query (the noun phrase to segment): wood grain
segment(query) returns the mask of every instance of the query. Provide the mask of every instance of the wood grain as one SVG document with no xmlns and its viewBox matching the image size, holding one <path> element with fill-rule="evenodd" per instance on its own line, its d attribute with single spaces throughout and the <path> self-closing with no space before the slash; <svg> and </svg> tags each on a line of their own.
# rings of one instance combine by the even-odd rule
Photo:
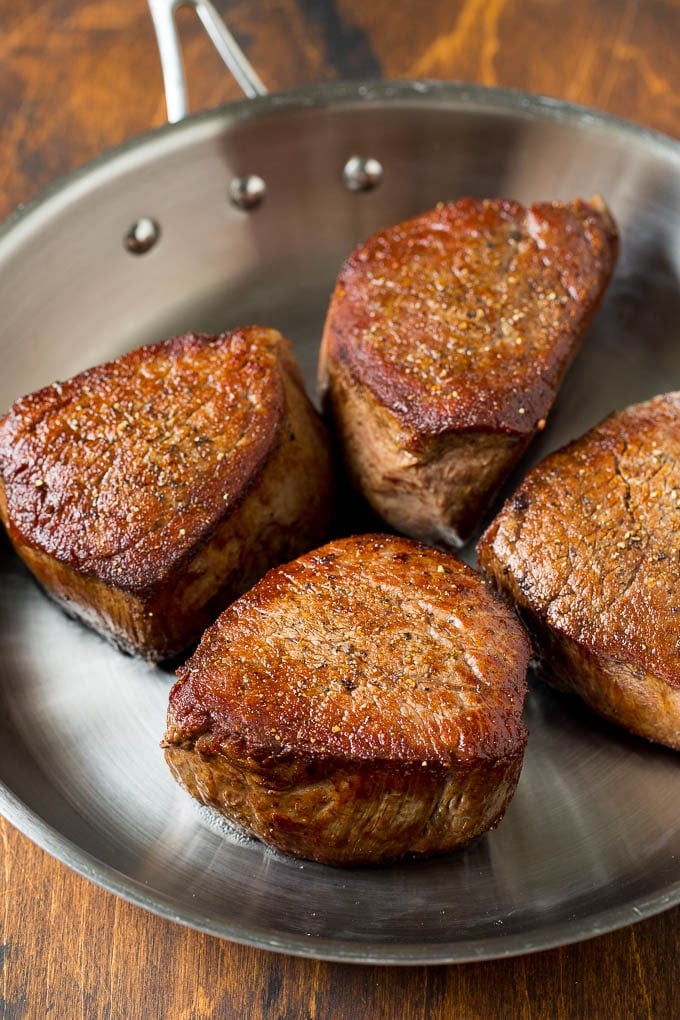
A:
<svg viewBox="0 0 680 1020">
<path fill-rule="evenodd" d="M 623 930 L 573 946 L 497 962 L 444 967 L 388 968 L 341 965 L 280 956 L 217 940 L 148 914 L 87 882 L 50 858 L 3 820 L 1 852 L 0 1016 L 9 1020 L 49 1016 L 64 1018 L 188 1018 L 228 1017 L 297 1020 L 329 1018 L 486 1018 L 677 1017 L 680 910 L 676 909 Z M 269 87 L 274 90 L 338 78 L 380 77 L 463 79 L 529 90 L 599 107 L 680 138 L 680 48 L 677 44 L 678 3 L 659 0 L 434 0 L 430 3 L 347 0 L 319 3 L 312 0 L 217 0 L 217 4 Z M 119 142 L 163 122 L 165 114 L 159 66 L 145 0 L 0 0 L 0 216 L 32 197 L 56 177 Z M 239 97 L 237 88 L 224 71 L 191 10 L 179 16 L 194 109 Z"/>
</svg>

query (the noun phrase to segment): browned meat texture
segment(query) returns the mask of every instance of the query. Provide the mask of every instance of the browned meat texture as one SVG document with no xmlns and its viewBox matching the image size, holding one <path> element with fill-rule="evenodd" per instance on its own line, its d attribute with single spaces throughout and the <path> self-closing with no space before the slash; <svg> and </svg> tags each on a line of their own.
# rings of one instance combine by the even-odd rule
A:
<svg viewBox="0 0 680 1020">
<path fill-rule="evenodd" d="M 272 330 L 252 327 L 217 336 L 189 334 L 140 349 L 18 400 L 0 423 L 0 512 L 14 546 L 41 583 L 66 608 L 129 649 L 155 660 L 176 653 L 197 637 L 226 604 L 262 576 L 269 567 L 324 540 L 330 512 L 331 471 L 326 432 L 306 397 L 288 341 Z"/>
<path fill-rule="evenodd" d="M 337 427 L 353 479 L 382 517 L 401 532 L 430 541 L 459 545 L 477 525 L 491 497 L 537 431 L 542 428 L 562 380 L 606 288 L 617 257 L 617 231 L 603 202 L 542 203 L 526 208 L 514 201 L 461 199 L 375 234 L 351 254 L 340 274 L 327 316 L 319 371 L 321 387 Z"/>
<path fill-rule="evenodd" d="M 680 749 L 680 393 L 671 393 L 631 407 L 611 416 L 580 439 L 548 457 L 531 472 L 482 537 L 478 546 L 480 564 L 496 585 L 518 605 L 543 650 L 545 680 L 578 694 L 597 712 L 634 733 Z"/>
<path fill-rule="evenodd" d="M 451 850 L 497 824 L 515 790 L 527 737 L 522 717 L 529 643 L 516 618 L 473 570 L 449 555 L 400 537 L 368 535 L 338 540 L 273 571 L 228 609 L 205 634 L 195 654 L 181 670 L 170 697 L 166 746 L 168 766 L 191 793 L 270 845 L 291 854 L 333 864 L 375 863 L 411 853 L 429 854 Z"/>
</svg>

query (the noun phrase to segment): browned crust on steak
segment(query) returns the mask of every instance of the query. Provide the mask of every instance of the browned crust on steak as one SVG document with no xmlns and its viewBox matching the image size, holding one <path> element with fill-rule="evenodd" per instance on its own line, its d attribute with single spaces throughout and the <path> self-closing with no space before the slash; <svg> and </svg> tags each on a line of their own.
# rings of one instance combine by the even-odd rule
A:
<svg viewBox="0 0 680 1020">
<path fill-rule="evenodd" d="M 615 265 L 618 248 L 617 231 L 604 202 L 539 203 L 528 208 L 509 200 L 483 201 L 463 199 L 373 235 L 350 255 L 340 274 L 326 319 L 319 371 L 320 384 L 343 441 L 352 477 L 378 512 L 394 526 L 420 538 L 458 542 L 468 535 L 481 511 L 547 417 L 565 373 L 598 306 Z M 401 493 L 433 489 L 435 502 L 446 508 L 435 512 L 429 529 L 400 508 Z M 469 459 L 461 481 L 451 469 L 447 481 L 432 482 L 422 467 L 447 454 L 451 465 Z M 384 425 L 393 433 L 392 443 L 383 443 Z"/>
<path fill-rule="evenodd" d="M 671 393 L 631 407 L 612 416 L 535 467 L 478 542 L 479 565 L 518 606 L 544 651 L 546 680 L 577 693 L 597 712 L 631 731 L 680 749 L 680 393 Z"/>
<path fill-rule="evenodd" d="M 273 330 L 251 327 L 218 336 L 190 334 L 147 346 L 18 400 L 0 423 L 0 513 L 16 550 L 43 585 L 66 609 L 113 638 L 122 647 L 153 659 L 170 656 L 191 642 L 228 602 L 248 587 L 272 565 L 324 540 L 330 512 L 330 461 L 324 428 L 308 401 L 288 342 Z"/>
<path fill-rule="evenodd" d="M 498 821 L 515 790 L 527 737 L 522 715 L 529 644 L 516 618 L 469 567 L 449 555 L 398 537 L 369 535 L 339 540 L 273 571 L 221 615 L 183 668 L 170 696 L 166 753 L 171 770 L 198 799 L 212 805 L 265 842 L 289 853 L 329 863 L 367 863 L 413 853 L 445 852 L 480 834 Z"/>
</svg>

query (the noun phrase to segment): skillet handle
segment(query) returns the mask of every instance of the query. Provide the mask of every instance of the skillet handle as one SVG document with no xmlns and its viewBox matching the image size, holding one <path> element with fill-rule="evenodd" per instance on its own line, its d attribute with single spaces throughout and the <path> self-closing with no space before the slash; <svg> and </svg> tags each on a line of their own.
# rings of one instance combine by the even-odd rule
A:
<svg viewBox="0 0 680 1020">
<path fill-rule="evenodd" d="M 181 6 L 192 6 L 222 59 L 247 97 L 251 98 L 267 94 L 267 89 L 225 25 L 220 15 L 209 0 L 148 0 L 157 40 L 163 74 L 168 120 L 173 123 L 183 119 L 189 112 L 187 91 L 181 52 L 181 46 L 174 18 L 175 10 Z"/>
</svg>

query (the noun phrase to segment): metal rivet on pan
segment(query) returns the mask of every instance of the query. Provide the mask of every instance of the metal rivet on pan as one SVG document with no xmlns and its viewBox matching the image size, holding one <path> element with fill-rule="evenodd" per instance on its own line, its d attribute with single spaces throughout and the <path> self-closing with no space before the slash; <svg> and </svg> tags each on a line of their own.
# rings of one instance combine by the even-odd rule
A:
<svg viewBox="0 0 680 1020">
<path fill-rule="evenodd" d="M 229 191 L 231 203 L 238 208 L 245 210 L 252 210 L 260 204 L 266 195 L 266 185 L 263 179 L 256 175 L 251 174 L 235 178 L 231 183 Z"/>
<path fill-rule="evenodd" d="M 138 255 L 148 252 L 156 243 L 160 236 L 160 229 L 157 223 L 153 219 L 146 217 L 142 217 L 131 225 L 124 239 L 124 243 L 127 250 L 133 254 Z"/>
<path fill-rule="evenodd" d="M 381 182 L 383 175 L 383 166 L 376 158 L 355 156 L 349 158 L 343 169 L 343 180 L 346 187 L 352 191 L 368 191 L 373 189 Z"/>
</svg>

